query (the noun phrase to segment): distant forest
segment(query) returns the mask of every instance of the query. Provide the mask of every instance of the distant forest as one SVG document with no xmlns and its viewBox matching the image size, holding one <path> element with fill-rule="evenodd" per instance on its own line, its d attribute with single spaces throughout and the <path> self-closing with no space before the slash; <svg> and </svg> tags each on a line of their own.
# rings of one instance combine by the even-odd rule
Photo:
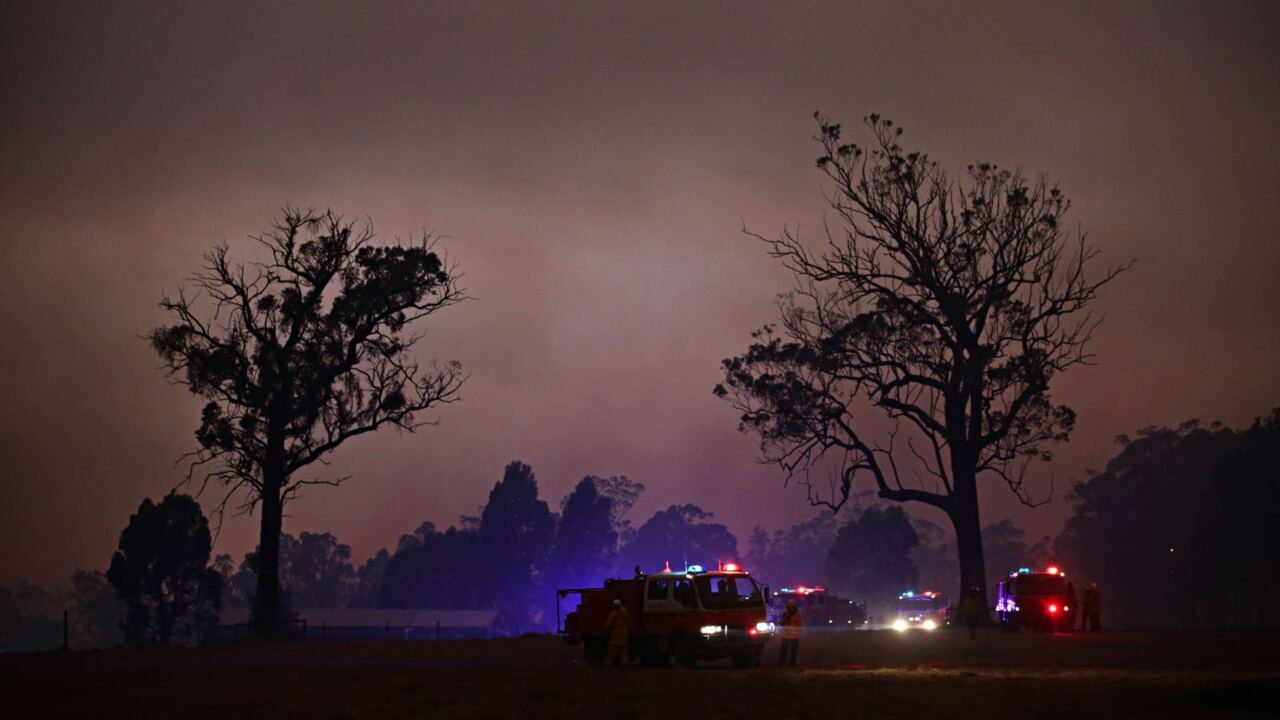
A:
<svg viewBox="0 0 1280 720">
<path fill-rule="evenodd" d="M 811 520 L 771 532 L 757 526 L 744 545 L 709 511 L 691 504 L 671 505 L 636 525 L 628 515 L 646 488 L 625 477 L 585 477 L 554 507 L 540 497 L 533 467 L 512 461 L 477 516 L 467 516 L 445 529 L 428 522 L 361 562 L 353 561 L 350 548 L 330 533 L 285 534 L 282 540 L 281 578 L 289 608 L 353 607 L 495 609 L 511 631 L 548 631 L 554 629 L 554 589 L 597 585 L 603 578 L 673 565 L 739 560 L 759 579 L 777 586 L 821 583 L 840 595 L 867 601 L 873 616 L 905 589 L 934 589 L 953 596 L 958 589 L 954 544 L 946 530 L 865 495 L 837 516 L 825 511 Z M 1009 569 L 1055 562 L 1068 569 L 1078 585 L 1097 581 L 1102 589 L 1104 623 L 1117 628 L 1251 628 L 1280 626 L 1280 558 L 1270 530 L 1280 525 L 1280 409 L 1243 430 L 1192 421 L 1173 427 L 1151 427 L 1117 440 L 1119 451 L 1102 470 L 1075 484 L 1069 499 L 1075 510 L 1059 537 L 1030 539 L 1008 519 L 983 528 L 987 564 L 993 580 Z M 0 650 L 47 649 L 61 645 L 63 610 L 67 610 L 73 648 L 122 644 L 125 608 L 105 572 L 76 570 L 68 587 L 46 590 L 26 582 L 0 590 Z M 223 581 L 217 607 L 250 606 L 255 585 L 253 552 L 239 559 L 217 554 L 208 563 Z"/>
</svg>

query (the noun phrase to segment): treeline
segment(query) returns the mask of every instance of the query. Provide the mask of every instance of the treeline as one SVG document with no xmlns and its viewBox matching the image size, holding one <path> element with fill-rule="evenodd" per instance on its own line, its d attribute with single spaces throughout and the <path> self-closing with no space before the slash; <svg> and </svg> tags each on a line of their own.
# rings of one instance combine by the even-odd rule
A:
<svg viewBox="0 0 1280 720">
<path fill-rule="evenodd" d="M 77 570 L 72 573 L 68 586 L 47 590 L 27 582 L 21 582 L 12 588 L 0 588 L 0 652 L 28 650 L 46 650 L 59 647 L 63 640 L 63 612 L 67 613 L 69 640 L 72 647 L 108 647 L 123 644 L 124 606 L 102 572 Z"/>
<path fill-rule="evenodd" d="M 281 547 L 281 581 L 287 608 L 346 607 L 493 609 L 499 611 L 501 625 L 512 630 L 548 630 L 554 627 L 555 589 L 592 586 L 609 576 L 630 575 L 637 565 L 649 571 L 661 569 L 665 563 L 704 562 L 738 559 L 738 539 L 711 514 L 695 505 L 671 505 L 635 528 L 627 516 L 646 488 L 624 476 L 583 478 L 554 510 L 540 495 L 535 473 L 529 464 L 510 462 L 477 516 L 465 516 L 447 529 L 425 521 L 413 532 L 402 536 L 394 550 L 382 549 L 358 565 L 352 561 L 350 548 L 328 533 L 283 535 Z M 217 555 L 213 565 L 224 578 L 228 606 L 251 606 L 256 581 L 254 553 L 247 553 L 237 566 L 230 555 Z"/>
<path fill-rule="evenodd" d="M 688 562 L 742 561 L 757 577 L 775 586 L 822 583 L 838 594 L 867 601 L 873 615 L 885 613 L 903 589 L 934 589 L 953 596 L 959 585 L 954 539 L 938 526 L 862 495 L 841 517 L 824 514 L 773 533 L 756 526 L 741 554 L 737 538 L 709 512 L 694 505 L 671 505 L 634 527 L 627 517 L 645 486 L 623 477 L 584 477 L 554 510 L 540 495 L 532 467 L 512 461 L 478 513 L 442 530 L 428 521 L 359 564 L 334 534 L 305 532 L 282 538 L 282 583 L 292 608 L 345 607 L 496 609 L 509 630 L 549 630 L 554 623 L 554 589 L 597 585 L 603 577 L 630 575 L 636 566 L 651 571 Z M 1280 627 L 1280 558 L 1271 531 L 1280 525 L 1280 414 L 1280 409 L 1242 430 L 1190 421 L 1175 428 L 1152 427 L 1118 440 L 1121 450 L 1103 470 L 1076 484 L 1070 498 L 1075 510 L 1059 537 L 1031 540 L 1008 519 L 983 528 L 987 568 L 992 580 L 1017 567 L 1055 562 L 1068 568 L 1078 587 L 1095 580 L 1102 588 L 1104 621 L 1116 628 Z M 67 587 L 46 590 L 26 582 L 0 590 L 0 651 L 59 647 L 65 610 L 73 648 L 198 638 L 221 606 L 249 606 L 256 584 L 253 552 L 236 563 L 229 554 L 209 558 L 208 524 L 193 499 L 172 494 L 157 504 L 145 500 L 123 533 L 109 573 L 76 570 Z M 185 589 L 181 607 L 164 607 L 145 590 L 159 584 L 155 572 L 166 572 Z"/>
<path fill-rule="evenodd" d="M 1104 622 L 1126 627 L 1237 628 L 1280 627 L 1280 555 L 1274 534 L 1280 526 L 1280 412 L 1280 408 L 1241 431 L 1191 420 L 1175 428 L 1149 427 L 1130 437 L 1117 438 L 1122 450 L 1099 472 L 1075 487 L 1073 501 L 1077 509 L 1054 544 L 1058 556 L 1102 586 Z"/>
</svg>

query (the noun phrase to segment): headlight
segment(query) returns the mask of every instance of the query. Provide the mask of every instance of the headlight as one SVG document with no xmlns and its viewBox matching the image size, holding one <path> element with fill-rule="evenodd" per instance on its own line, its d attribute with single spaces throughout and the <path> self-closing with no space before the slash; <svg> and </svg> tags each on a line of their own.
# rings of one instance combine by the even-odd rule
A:
<svg viewBox="0 0 1280 720">
<path fill-rule="evenodd" d="M 720 633 L 724 630 L 723 626 L 716 625 L 701 626 L 700 632 L 705 635 L 712 635 Z"/>
<path fill-rule="evenodd" d="M 930 631 L 934 630 L 938 627 L 935 621 L 931 619 L 928 619 L 923 622 L 922 626 L 924 630 Z"/>
<path fill-rule="evenodd" d="M 770 633 L 774 632 L 775 628 L 775 624 L 768 622 L 758 622 L 755 627 L 757 632 L 764 633 Z"/>
<path fill-rule="evenodd" d="M 908 623 L 903 619 L 899 618 L 893 623 L 892 627 L 895 631 L 902 632 L 906 631 L 908 628 Z"/>
</svg>

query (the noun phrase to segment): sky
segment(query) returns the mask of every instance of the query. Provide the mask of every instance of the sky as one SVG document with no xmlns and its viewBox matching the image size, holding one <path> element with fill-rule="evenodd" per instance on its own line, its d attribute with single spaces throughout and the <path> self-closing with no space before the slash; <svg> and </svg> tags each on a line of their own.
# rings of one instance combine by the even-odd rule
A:
<svg viewBox="0 0 1280 720">
<path fill-rule="evenodd" d="M 1054 499 L 1040 509 L 1021 508 L 997 479 L 983 488 L 983 522 L 1012 517 L 1034 538 L 1055 533 L 1069 514 L 1068 485 L 1113 455 L 1115 435 L 1195 417 L 1242 426 L 1280 403 L 1280 205 L 1273 196 L 1280 183 L 1280 11 L 1274 3 L 803 3 L 5 2 L 0 18 L 0 582 L 64 583 L 73 568 L 105 569 L 120 531 L 143 497 L 161 497 L 182 478 L 176 459 L 193 448 L 200 402 L 167 380 L 142 336 L 165 319 L 156 304 L 223 241 L 236 253 L 287 204 L 327 208 L 370 221 L 385 240 L 438 232 L 474 300 L 430 319 L 419 357 L 460 361 L 470 376 L 459 403 L 441 410 L 438 425 L 411 435 L 390 431 L 348 442 L 328 472 L 354 475 L 342 488 L 315 488 L 289 507 L 285 531 L 332 531 L 361 559 L 428 519 L 442 525 L 477 511 L 509 460 L 531 463 L 553 508 L 583 475 L 627 475 L 649 487 L 632 517 L 638 522 L 671 503 L 696 502 L 746 540 L 753 525 L 779 528 L 815 514 L 778 470 L 757 464 L 754 440 L 737 432 L 734 410 L 712 396 L 721 359 L 743 351 L 790 279 L 743 231 L 817 230 L 825 218 L 812 115 L 817 109 L 849 128 L 874 111 L 907 128 L 903 141 L 955 171 L 978 159 L 1049 175 L 1074 202 L 1068 219 L 1102 248 L 1101 264 L 1138 260 L 1098 301 L 1097 365 L 1062 376 L 1052 392 L 1080 413 L 1075 435 L 1034 478 Z M 215 551 L 241 555 L 254 545 L 256 518 L 227 517 Z"/>
</svg>

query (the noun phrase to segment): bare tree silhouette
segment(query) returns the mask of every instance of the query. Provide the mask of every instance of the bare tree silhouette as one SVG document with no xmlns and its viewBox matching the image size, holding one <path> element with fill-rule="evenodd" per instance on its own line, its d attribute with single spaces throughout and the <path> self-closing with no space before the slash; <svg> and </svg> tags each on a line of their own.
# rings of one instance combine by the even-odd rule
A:
<svg viewBox="0 0 1280 720">
<path fill-rule="evenodd" d="M 1099 320 L 1088 309 L 1100 288 L 1129 266 L 1119 266 L 1090 279 L 1085 267 L 1098 253 L 1082 234 L 1062 228 L 1069 202 L 1057 186 L 988 164 L 969 165 L 963 181 L 953 180 L 922 152 L 905 152 L 898 142 L 902 130 L 876 114 L 865 119 L 874 140 L 869 148 L 841 141 L 841 127 L 815 114 L 822 153 L 816 164 L 833 185 L 829 203 L 844 227 L 825 230 L 825 250 L 814 252 L 789 228 L 777 239 L 756 235 L 795 276 L 797 286 L 780 300 L 781 328 L 765 326 L 745 354 L 724 361 L 725 380 L 715 391 L 741 412 L 741 429 L 759 435 L 763 461 L 776 463 L 806 486 L 811 502 L 838 509 L 848 498 L 859 473 L 871 475 L 881 498 L 920 502 L 943 509 L 955 526 L 963 586 L 986 588 L 976 480 L 984 474 L 1001 478 L 1024 503 L 1035 503 L 1024 484 L 1029 462 L 1051 458 L 1050 444 L 1067 440 L 1076 414 L 1048 397 L 1050 382 L 1061 371 L 1093 360 L 1086 347 Z M 815 489 L 814 477 L 836 464 L 827 493 Z M 887 419 L 878 424 L 867 419 L 876 414 Z"/>
<path fill-rule="evenodd" d="M 242 491 L 245 511 L 262 510 L 254 620 L 258 631 L 273 635 L 280 626 L 279 546 L 284 505 L 308 484 L 336 485 L 347 478 L 300 477 L 300 471 L 324 459 L 346 440 L 390 425 L 410 432 L 426 423 L 421 412 L 455 400 L 464 378 L 457 362 L 423 368 L 410 353 L 421 336 L 410 329 L 415 322 L 465 299 L 456 269 L 435 252 L 430 234 L 411 245 L 376 246 L 370 225 L 357 225 L 330 211 L 322 213 L 286 208 L 268 232 L 254 238 L 270 259 L 246 264 L 232 262 L 225 244 L 206 254 L 203 270 L 189 279 L 196 292 L 184 290 L 160 303 L 174 318 L 173 324 L 156 328 L 148 337 L 175 380 L 207 400 L 196 435 L 200 448 L 190 455 L 189 480 L 226 483 L 227 492 L 217 510 L 221 514 L 229 499 Z"/>
</svg>

